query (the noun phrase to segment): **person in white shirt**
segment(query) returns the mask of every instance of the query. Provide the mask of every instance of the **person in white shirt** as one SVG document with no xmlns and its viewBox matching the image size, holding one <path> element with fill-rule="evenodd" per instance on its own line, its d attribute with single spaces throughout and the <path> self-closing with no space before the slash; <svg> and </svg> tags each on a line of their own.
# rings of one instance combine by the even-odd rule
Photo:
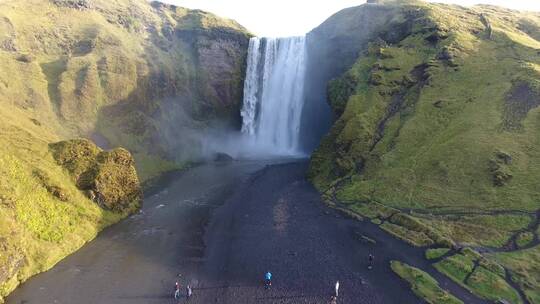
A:
<svg viewBox="0 0 540 304">
<path fill-rule="evenodd" d="M 190 285 L 187 285 L 187 288 L 186 293 L 188 300 L 192 295 L 192 289 Z"/>
</svg>

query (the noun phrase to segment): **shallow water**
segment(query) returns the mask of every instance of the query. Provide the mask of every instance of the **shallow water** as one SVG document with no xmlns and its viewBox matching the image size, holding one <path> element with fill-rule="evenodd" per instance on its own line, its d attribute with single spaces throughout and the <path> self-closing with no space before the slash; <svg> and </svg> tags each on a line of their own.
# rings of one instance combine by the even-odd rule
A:
<svg viewBox="0 0 540 304">
<path fill-rule="evenodd" d="M 33 277 L 13 292 L 7 299 L 7 303 L 162 303 L 168 298 L 177 274 L 195 270 L 204 255 L 203 231 L 210 212 L 214 207 L 223 203 L 236 187 L 252 173 L 262 168 L 270 162 L 252 161 L 212 163 L 199 166 L 177 175 L 168 181 L 162 181 L 167 187 L 144 199 L 143 209 L 138 213 L 113 226 L 106 229 L 93 241 L 59 263 L 49 271 Z"/>
</svg>

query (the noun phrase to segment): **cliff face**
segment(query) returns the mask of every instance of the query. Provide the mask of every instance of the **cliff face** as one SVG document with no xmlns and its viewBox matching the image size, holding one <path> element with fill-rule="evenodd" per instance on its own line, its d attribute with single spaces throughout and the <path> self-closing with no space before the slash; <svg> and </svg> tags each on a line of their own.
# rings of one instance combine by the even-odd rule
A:
<svg viewBox="0 0 540 304">
<path fill-rule="evenodd" d="M 340 12 L 309 34 L 313 64 L 311 75 L 318 71 L 312 91 L 323 84 L 334 118 L 332 127 L 312 156 L 310 178 L 331 202 L 383 222 L 382 227 L 416 244 L 424 245 L 456 243 L 508 251 L 521 249 L 540 250 L 532 235 L 537 235 L 535 223 L 539 209 L 537 181 L 540 177 L 538 166 L 531 165 L 540 161 L 539 129 L 540 81 L 539 33 L 540 17 L 537 13 L 525 13 L 489 6 L 464 7 L 420 2 L 400 2 L 386 1 L 381 4 L 367 4 Z M 506 264 L 532 304 L 538 301 L 538 280 L 533 279 L 538 263 L 524 265 Z M 408 212 L 406 224 L 393 215 L 401 212 Z M 521 253 L 512 251 L 508 256 L 519 257 Z M 527 234 L 528 241 L 516 241 Z"/>
<path fill-rule="evenodd" d="M 60 137 L 84 136 L 93 138 L 103 146 L 123 146 L 134 152 L 143 180 L 155 174 L 146 163 L 159 161 L 163 166 L 174 166 L 174 161 L 182 160 L 198 152 L 190 150 L 197 145 L 187 130 L 203 130 L 211 120 L 220 120 L 222 124 L 235 127 L 239 124 L 239 108 L 242 97 L 243 74 L 249 36 L 246 30 L 233 21 L 222 19 L 205 12 L 188 10 L 156 2 L 150 3 L 141 0 L 117 1 L 86 0 L 82 1 L 66 0 L 33 0 L 29 1 L 5 1 L 0 6 L 0 60 L 4 68 L 0 72 L 0 103 L 4 109 L 16 107 L 26 115 L 25 119 L 34 119 Z"/>
<path fill-rule="evenodd" d="M 161 172 L 181 166 L 184 160 L 200 154 L 199 138 L 213 122 L 219 121 L 220 126 L 236 127 L 239 123 L 239 109 L 242 97 L 243 76 L 249 33 L 234 21 L 220 18 L 205 12 L 140 0 L 47 0 L 11 1 L 0 2 L 0 165 L 0 299 L 33 274 L 46 270 L 91 239 L 102 229 L 137 209 L 141 198 L 139 178 L 143 181 Z M 106 153 L 87 140 L 48 144 L 75 137 L 89 137 L 103 148 L 123 146 Z"/>
<path fill-rule="evenodd" d="M 344 66 L 354 60 L 347 71 L 327 83 L 327 96 L 334 115 L 334 126 L 313 157 L 312 176 L 320 188 L 344 177 L 352 178 L 344 184 L 359 186 L 349 194 L 388 202 L 401 201 L 403 190 L 411 195 L 407 201 L 427 205 L 445 202 L 475 201 L 493 208 L 504 206 L 511 197 L 520 197 L 524 207 L 534 209 L 533 199 L 524 193 L 535 193 L 530 187 L 537 171 L 523 170 L 525 163 L 536 157 L 536 149 L 527 144 L 527 140 L 536 137 L 535 120 L 540 93 L 538 52 L 540 42 L 528 33 L 538 29 L 538 16 L 488 6 L 471 8 L 420 3 L 390 4 L 369 4 L 347 10 L 333 17 L 311 33 L 315 43 L 326 45 L 319 48 L 319 58 L 328 57 L 328 63 L 320 64 L 323 81 L 342 70 Z M 426 191 L 414 190 L 428 182 L 433 190 L 452 189 L 457 193 L 428 197 Z M 370 183 L 375 181 L 393 184 L 383 190 Z M 514 173 L 504 178 L 506 169 Z"/>
<path fill-rule="evenodd" d="M 396 40 L 408 29 L 401 26 L 399 10 L 398 6 L 380 5 L 366 5 L 360 9 L 356 7 L 345 9 L 335 14 L 318 27 L 307 34 L 307 49 L 308 55 L 306 87 L 306 103 L 304 107 L 303 123 L 301 132 L 304 145 L 308 151 L 317 147 L 322 136 L 329 130 L 333 120 L 332 111 L 327 101 L 327 85 L 330 80 L 341 75 L 354 64 L 360 53 L 366 49 L 369 42 L 381 35 L 387 36 L 387 39 Z"/>
</svg>

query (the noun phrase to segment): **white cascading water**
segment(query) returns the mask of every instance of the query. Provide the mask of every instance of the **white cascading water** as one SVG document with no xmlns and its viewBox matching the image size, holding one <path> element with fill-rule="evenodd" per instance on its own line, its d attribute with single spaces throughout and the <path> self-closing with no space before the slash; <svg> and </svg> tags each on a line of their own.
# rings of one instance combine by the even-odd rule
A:
<svg viewBox="0 0 540 304">
<path fill-rule="evenodd" d="M 301 115 L 304 99 L 303 93 L 304 87 L 306 58 L 305 37 L 276 38 L 251 38 L 249 44 L 246 77 L 244 88 L 244 99 L 241 114 L 243 121 L 242 132 L 248 136 L 250 143 L 257 150 L 272 154 L 293 155 L 300 153 L 299 136 Z"/>
</svg>

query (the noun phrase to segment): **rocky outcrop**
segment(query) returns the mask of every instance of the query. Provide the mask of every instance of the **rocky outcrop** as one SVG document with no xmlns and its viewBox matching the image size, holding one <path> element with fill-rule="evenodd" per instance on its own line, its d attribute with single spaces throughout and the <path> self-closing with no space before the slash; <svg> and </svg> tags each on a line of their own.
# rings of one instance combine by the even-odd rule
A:
<svg viewBox="0 0 540 304">
<path fill-rule="evenodd" d="M 75 140 L 63 141 L 49 145 L 54 157 L 59 165 L 63 166 L 71 173 L 78 188 L 83 191 L 89 198 L 103 208 L 119 212 L 125 212 L 132 213 L 140 207 L 142 200 L 142 191 L 134 164 L 133 158 L 129 152 L 123 148 L 119 148 L 109 151 L 103 151 L 90 141 L 85 139 L 79 139 Z"/>
<path fill-rule="evenodd" d="M 493 182 L 495 186 L 501 187 L 507 184 L 511 180 L 513 176 L 510 170 L 510 166 L 512 162 L 512 157 L 508 154 L 502 151 L 496 151 L 493 158 L 489 160 L 489 169 L 492 175 Z"/>
<path fill-rule="evenodd" d="M 74 9 L 79 9 L 79 10 L 91 8 L 91 0 L 52 0 L 52 3 L 58 6 L 62 7 L 66 7 Z"/>
</svg>

